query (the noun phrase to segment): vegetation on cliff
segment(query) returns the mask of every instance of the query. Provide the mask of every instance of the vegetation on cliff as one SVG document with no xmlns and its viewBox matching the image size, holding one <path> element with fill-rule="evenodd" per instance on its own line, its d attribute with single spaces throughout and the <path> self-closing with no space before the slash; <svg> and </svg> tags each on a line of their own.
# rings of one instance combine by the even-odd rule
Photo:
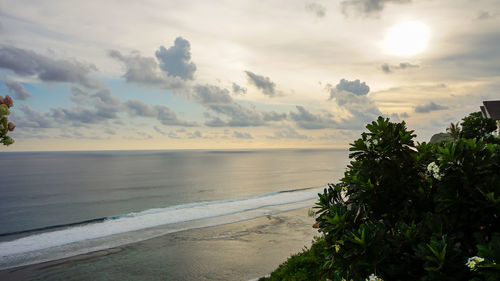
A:
<svg viewBox="0 0 500 281">
<path fill-rule="evenodd" d="M 355 281 L 374 280 L 500 280 L 500 238 L 500 147 L 497 143 L 499 139 L 489 134 L 495 130 L 488 119 L 474 113 L 463 119 L 457 138 L 447 142 L 415 144 L 413 131 L 407 130 L 405 122 L 393 123 L 381 117 L 365 127 L 369 130 L 351 144 L 349 156 L 352 160 L 339 184 L 330 184 L 319 197 L 315 214 L 321 237 L 316 240 L 310 249 L 292 257 L 264 280 L 351 280 Z"/>
</svg>

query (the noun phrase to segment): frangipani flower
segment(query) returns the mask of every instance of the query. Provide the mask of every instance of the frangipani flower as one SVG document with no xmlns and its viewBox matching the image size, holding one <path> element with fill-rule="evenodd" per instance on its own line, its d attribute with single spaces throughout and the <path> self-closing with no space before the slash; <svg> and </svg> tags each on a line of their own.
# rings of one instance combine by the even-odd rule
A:
<svg viewBox="0 0 500 281">
<path fill-rule="evenodd" d="M 472 271 L 476 270 L 478 264 L 484 261 L 484 258 L 476 256 L 469 258 L 466 264 L 470 269 Z"/>
<path fill-rule="evenodd" d="M 378 277 L 374 274 L 372 274 L 367 278 L 366 277 L 365 281 L 383 281 L 383 279 Z"/>
</svg>

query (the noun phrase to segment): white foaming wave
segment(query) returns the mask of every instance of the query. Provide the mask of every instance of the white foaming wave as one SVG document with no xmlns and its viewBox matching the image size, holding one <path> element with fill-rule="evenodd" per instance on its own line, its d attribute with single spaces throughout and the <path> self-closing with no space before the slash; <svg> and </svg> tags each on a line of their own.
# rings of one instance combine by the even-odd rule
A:
<svg viewBox="0 0 500 281">
<path fill-rule="evenodd" d="M 246 212 L 266 207 L 282 205 L 306 201 L 315 198 L 322 189 L 312 189 L 304 191 L 280 192 L 244 198 L 229 200 L 195 203 L 163 208 L 152 209 L 140 212 L 123 215 L 101 222 L 72 227 L 65 229 L 37 234 L 6 242 L 0 243 L 0 255 L 3 257 L 42 250 L 67 244 L 145 229 L 171 224 L 217 217 Z"/>
</svg>

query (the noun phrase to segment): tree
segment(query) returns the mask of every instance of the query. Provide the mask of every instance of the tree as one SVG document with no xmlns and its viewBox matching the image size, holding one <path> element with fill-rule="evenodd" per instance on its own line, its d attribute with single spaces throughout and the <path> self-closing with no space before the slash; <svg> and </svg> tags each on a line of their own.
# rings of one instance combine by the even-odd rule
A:
<svg viewBox="0 0 500 281">
<path fill-rule="evenodd" d="M 455 123 L 450 123 L 450 128 L 449 126 L 446 130 L 454 140 L 457 140 L 460 136 L 461 131 L 460 128 L 458 121 L 455 125 Z"/>
<path fill-rule="evenodd" d="M 490 138 L 492 132 L 493 132 L 498 128 L 494 119 L 488 118 L 483 117 L 482 112 L 474 112 L 463 118 L 461 125 L 462 129 L 460 133 L 460 137 L 468 139 L 477 138 Z"/>
<path fill-rule="evenodd" d="M 280 271 L 272 272 L 270 280 L 310 280 L 305 277 L 298 277 L 294 272 L 310 272 L 310 276 L 316 276 L 315 280 L 330 280 L 334 281 L 397 280 L 489 281 L 500 280 L 500 166 L 500 145 L 486 142 L 483 138 L 459 138 L 455 141 L 435 143 L 415 143 L 413 131 L 407 129 L 405 123 L 394 123 L 381 117 L 366 126 L 367 130 L 350 147 L 350 163 L 340 183 L 328 185 L 320 195 L 316 207 L 316 221 L 322 236 L 314 243 L 312 248 L 294 257 L 293 267 L 286 263 L 280 266 Z M 475 123 L 475 128 L 482 128 L 489 123 Z M 470 117 L 464 119 L 465 127 L 469 129 Z M 492 129 L 479 129 L 483 136 Z M 302 265 L 308 267 L 304 269 L 295 268 Z M 474 120 L 478 119 L 476 114 L 471 114 Z"/>
<path fill-rule="evenodd" d="M 8 117 L 10 113 L 9 108 L 13 107 L 13 102 L 10 96 L 6 95 L 5 98 L 1 96 L 0 97 L 0 143 L 7 146 L 13 143 L 14 143 L 14 141 L 11 137 L 7 135 L 9 131 L 13 131 L 15 129 L 15 125 L 11 122 L 9 122 Z"/>
</svg>

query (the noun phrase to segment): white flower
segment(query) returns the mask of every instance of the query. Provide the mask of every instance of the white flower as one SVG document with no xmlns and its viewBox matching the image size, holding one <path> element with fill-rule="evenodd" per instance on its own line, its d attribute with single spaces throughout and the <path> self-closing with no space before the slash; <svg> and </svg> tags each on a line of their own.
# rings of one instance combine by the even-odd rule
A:
<svg viewBox="0 0 500 281">
<path fill-rule="evenodd" d="M 339 244 L 335 244 L 334 246 L 337 253 L 340 249 L 340 245 Z"/>
<path fill-rule="evenodd" d="M 432 174 L 433 177 L 438 180 L 441 180 L 442 176 L 442 174 L 440 174 L 440 171 L 438 166 L 435 162 L 431 162 L 427 167 L 427 171 Z"/>
<path fill-rule="evenodd" d="M 374 274 L 372 274 L 367 278 L 366 277 L 365 281 L 382 281 L 384 280 L 378 277 Z"/>
<path fill-rule="evenodd" d="M 466 263 L 466 267 L 467 266 L 473 271 L 477 269 L 478 268 L 476 268 L 478 264 L 484 261 L 484 258 L 476 256 L 469 258 Z"/>
<path fill-rule="evenodd" d="M 372 142 L 372 144 L 376 146 L 377 144 L 378 146 L 378 140 L 377 139 L 373 139 Z"/>
<path fill-rule="evenodd" d="M 439 169 L 436 164 L 435 162 L 430 162 L 432 163 L 428 164 L 427 168 L 428 172 L 433 172 L 436 167 L 439 171 Z"/>
</svg>

